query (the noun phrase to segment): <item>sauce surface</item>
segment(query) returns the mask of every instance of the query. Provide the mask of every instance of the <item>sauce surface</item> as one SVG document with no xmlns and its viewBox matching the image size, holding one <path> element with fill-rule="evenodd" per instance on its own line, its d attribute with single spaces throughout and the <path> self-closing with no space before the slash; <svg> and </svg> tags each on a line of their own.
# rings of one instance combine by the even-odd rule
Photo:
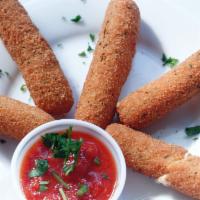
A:
<svg viewBox="0 0 200 200">
<path fill-rule="evenodd" d="M 56 158 L 54 157 L 51 149 L 44 145 L 42 139 L 37 140 L 26 154 L 22 163 L 21 172 L 21 184 L 27 200 L 65 200 L 65 199 L 60 192 L 61 188 L 68 200 L 108 200 L 112 193 L 115 187 L 116 179 L 117 175 L 116 166 L 115 162 L 110 152 L 107 148 L 102 142 L 95 138 L 87 134 L 73 131 L 72 138 L 74 140 L 81 138 L 83 141 L 79 152 L 78 159 L 76 165 L 74 169 L 70 174 L 66 175 L 63 171 L 64 158 Z M 30 177 L 30 171 L 35 168 L 37 159 L 48 161 L 49 168 L 42 176 Z M 52 177 L 52 169 L 61 177 L 64 182 L 68 184 L 69 188 L 65 188 L 53 175 Z M 73 159 L 73 155 L 71 155 L 66 163 L 70 163 Z M 42 189 L 42 192 L 40 187 L 42 183 L 46 183 Z"/>
</svg>

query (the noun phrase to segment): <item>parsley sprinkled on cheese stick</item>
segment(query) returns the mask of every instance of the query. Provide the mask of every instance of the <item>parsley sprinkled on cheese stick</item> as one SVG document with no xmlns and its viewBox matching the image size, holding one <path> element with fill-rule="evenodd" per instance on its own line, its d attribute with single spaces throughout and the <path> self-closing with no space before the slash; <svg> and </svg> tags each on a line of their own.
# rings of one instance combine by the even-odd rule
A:
<svg viewBox="0 0 200 200">
<path fill-rule="evenodd" d="M 53 120 L 55 119 L 48 114 L 40 109 L 39 108 L 28 105 L 16 100 L 7 97 L 1 96 L 0 97 L 0 133 L 6 136 L 17 139 L 18 140 L 22 139 L 25 135 L 33 129 L 40 125 Z"/>
<path fill-rule="evenodd" d="M 160 183 L 166 186 L 168 186 L 184 194 L 197 199 L 200 199 L 200 157 L 190 155 L 185 149 L 179 146 L 175 145 L 168 144 L 162 141 L 153 138 L 146 134 L 132 129 L 124 125 L 116 124 L 110 124 L 105 130 L 110 133 L 120 146 L 122 150 L 126 160 L 127 166 L 143 174 L 154 178 Z"/>
<path fill-rule="evenodd" d="M 11 55 L 18 65 L 19 68 L 22 73 L 32 97 L 36 105 L 47 112 L 53 115 L 58 116 L 62 115 L 68 112 L 72 106 L 73 100 L 72 93 L 70 87 L 61 70 L 58 62 L 53 52 L 48 44 L 39 32 L 32 22 L 24 8 L 21 6 L 17 0 L 0 0 L 0 36 Z"/>
<path fill-rule="evenodd" d="M 134 55 L 139 28 L 140 20 L 139 10 L 135 3 L 131 0 L 111 0 L 107 10 L 105 18 L 98 43 L 97 44 L 92 63 L 84 85 L 83 91 L 80 98 L 75 116 L 75 118 L 91 122 L 101 127 L 105 128 L 111 121 L 115 112 L 115 107 L 122 87 L 128 76 L 131 66 L 132 59 Z"/>
<path fill-rule="evenodd" d="M 122 123 L 136 129 L 145 128 L 153 122 L 165 116 L 169 112 L 188 101 L 190 99 L 196 94 L 200 91 L 200 50 L 191 56 L 175 68 L 162 76 L 158 79 L 146 85 L 141 88 L 130 94 L 117 104 L 117 111 L 119 115 L 121 123 Z"/>
</svg>

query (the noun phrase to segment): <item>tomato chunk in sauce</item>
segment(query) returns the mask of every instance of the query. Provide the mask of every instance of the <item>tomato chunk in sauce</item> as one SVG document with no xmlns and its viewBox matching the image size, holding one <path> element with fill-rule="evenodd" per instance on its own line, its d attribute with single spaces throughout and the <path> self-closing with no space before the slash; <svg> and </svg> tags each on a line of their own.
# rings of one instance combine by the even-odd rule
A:
<svg viewBox="0 0 200 200">
<path fill-rule="evenodd" d="M 81 145 L 75 161 L 75 155 L 71 152 L 67 159 L 62 155 L 56 156 L 53 153 L 52 149 L 45 145 L 42 138 L 35 142 L 25 155 L 22 163 L 20 175 L 22 187 L 27 200 L 93 200 L 108 200 L 111 196 L 115 188 L 117 174 L 116 165 L 113 157 L 108 148 L 100 141 L 94 137 L 84 133 L 73 131 L 72 133 L 71 140 L 74 141 L 82 139 Z M 64 172 L 64 162 L 66 166 L 68 166 Z M 76 163 L 71 169 L 71 164 L 76 162 Z M 39 168 L 36 163 L 40 164 Z"/>
</svg>

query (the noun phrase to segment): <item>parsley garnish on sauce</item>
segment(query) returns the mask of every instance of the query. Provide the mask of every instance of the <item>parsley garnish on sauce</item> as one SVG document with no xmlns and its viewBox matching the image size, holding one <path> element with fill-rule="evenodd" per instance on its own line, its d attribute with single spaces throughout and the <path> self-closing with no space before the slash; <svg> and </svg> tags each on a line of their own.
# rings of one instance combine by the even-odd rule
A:
<svg viewBox="0 0 200 200">
<path fill-rule="evenodd" d="M 101 163 L 99 158 L 97 157 L 95 157 L 93 161 L 96 165 L 100 165 Z"/>
<path fill-rule="evenodd" d="M 86 195 L 84 194 L 88 192 L 88 185 L 84 184 L 81 184 L 78 191 L 77 190 L 77 195 L 78 197 L 82 197 L 84 195 Z"/>
<path fill-rule="evenodd" d="M 49 181 L 40 181 L 39 186 L 40 186 L 39 189 L 40 192 L 46 191 L 48 189 L 47 185 L 49 184 Z"/>
<path fill-rule="evenodd" d="M 108 180 L 109 178 L 107 174 L 106 173 L 102 173 L 102 178 Z"/>
<path fill-rule="evenodd" d="M 35 168 L 30 171 L 29 176 L 30 178 L 35 177 L 43 176 L 46 172 L 48 169 L 48 161 L 46 160 L 39 159 L 35 161 L 36 163 L 36 164 Z"/>
<path fill-rule="evenodd" d="M 59 176 L 57 172 L 54 171 L 56 170 L 51 170 L 51 173 L 53 176 L 58 182 L 59 183 L 65 188 L 68 189 L 70 189 L 70 186 Z"/>
<path fill-rule="evenodd" d="M 82 17 L 79 15 L 77 15 L 77 16 L 71 19 L 71 21 L 77 23 L 81 21 Z"/>
<path fill-rule="evenodd" d="M 52 150 L 54 158 L 64 158 L 64 163 L 63 170 L 66 174 L 67 175 L 71 173 L 74 169 L 77 163 L 80 149 L 83 141 L 82 140 L 82 139 L 76 140 L 71 138 L 72 132 L 72 127 L 69 127 L 69 128 L 66 133 L 62 134 L 54 133 L 49 133 L 43 136 L 42 135 L 43 144 Z M 71 155 L 72 157 L 73 155 L 74 161 L 71 165 L 67 165 L 67 161 Z"/>
<path fill-rule="evenodd" d="M 89 36 L 92 42 L 96 41 L 95 40 L 95 35 L 91 33 L 90 32 Z"/>
<path fill-rule="evenodd" d="M 196 135 L 200 133 L 200 126 L 196 126 L 194 127 L 189 127 L 185 129 L 185 132 L 187 136 L 192 136 Z"/>
<path fill-rule="evenodd" d="M 59 192 L 63 200 L 68 200 L 68 199 L 63 189 L 64 188 L 59 188 Z"/>
<path fill-rule="evenodd" d="M 167 57 L 164 53 L 162 56 L 162 58 L 163 66 L 167 66 L 167 65 L 171 67 L 172 68 L 179 63 L 179 60 L 175 58 L 171 57 Z"/>
</svg>

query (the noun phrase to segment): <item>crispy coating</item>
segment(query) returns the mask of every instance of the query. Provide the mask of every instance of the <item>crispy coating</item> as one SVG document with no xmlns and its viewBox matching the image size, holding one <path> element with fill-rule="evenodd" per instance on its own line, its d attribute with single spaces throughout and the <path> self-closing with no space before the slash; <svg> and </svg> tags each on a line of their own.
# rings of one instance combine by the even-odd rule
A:
<svg viewBox="0 0 200 200">
<path fill-rule="evenodd" d="M 192 97 L 199 92 L 200 84 L 200 51 L 198 51 L 174 69 L 160 77 L 160 78 L 144 86 L 126 97 L 121 101 L 117 105 L 117 111 L 119 115 L 120 122 L 133 128 L 138 129 L 146 127 L 156 120 L 161 118 L 169 112 L 187 101 Z"/>
<path fill-rule="evenodd" d="M 174 145 L 168 144 L 162 141 L 153 138 L 146 134 L 132 129 L 124 125 L 116 124 L 110 124 L 105 130 L 110 133 L 120 146 L 122 150 L 126 160 L 127 166 L 143 174 L 157 179 L 158 182 L 170 187 L 191 197 L 198 199 L 200 199 L 200 158 L 195 156 L 190 155 L 186 150 L 181 147 Z"/>
<path fill-rule="evenodd" d="M 110 124 L 106 129 L 114 138 L 120 146 L 123 152 L 126 159 L 127 165 L 137 171 L 141 172 L 141 173 L 151 177 L 157 178 L 168 172 L 167 166 L 171 163 L 183 158 L 186 152 L 183 148 L 174 145 L 170 145 L 156 139 L 154 139 L 148 135 L 138 131 L 136 131 L 123 125 L 117 124 Z"/>
<path fill-rule="evenodd" d="M 58 62 L 53 52 L 48 44 L 45 40 L 40 34 L 36 27 L 34 26 L 24 8 L 19 4 L 17 0 L 0 0 L 0 36 L 7 48 L 11 55 L 18 65 L 19 68 L 22 73 L 32 97 L 36 105 L 47 112 L 53 115 L 59 116 L 64 114 L 68 112 L 72 106 L 73 100 L 72 93 L 70 87 L 61 70 Z"/>
<path fill-rule="evenodd" d="M 20 140 L 29 132 L 33 129 L 40 125 L 50 121 L 53 121 L 54 119 L 53 117 L 42 110 L 36 107 L 31 106 L 10 98 L 2 96 L 0 96 L 0 133 L 6 136 Z"/>
<path fill-rule="evenodd" d="M 140 18 L 139 10 L 136 4 L 131 0 L 111 0 L 111 1 L 108 7 L 98 43 L 95 50 L 93 59 L 84 86 L 77 108 L 75 115 L 76 120 L 77 119 L 88 121 L 97 125 L 103 128 L 105 128 L 111 121 L 115 112 L 115 107 L 122 87 L 128 76 L 131 66 L 132 59 L 134 54 L 139 30 Z"/>
</svg>

